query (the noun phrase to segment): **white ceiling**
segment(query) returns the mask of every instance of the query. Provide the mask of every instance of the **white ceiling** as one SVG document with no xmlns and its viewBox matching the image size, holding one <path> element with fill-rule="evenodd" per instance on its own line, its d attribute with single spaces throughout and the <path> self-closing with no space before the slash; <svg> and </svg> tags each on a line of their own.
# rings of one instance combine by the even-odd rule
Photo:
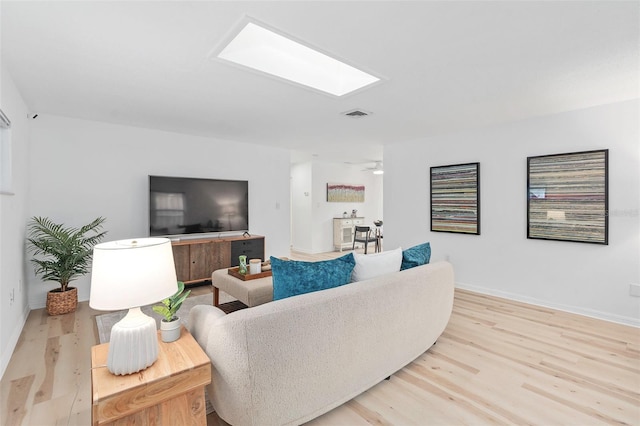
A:
<svg viewBox="0 0 640 426">
<path fill-rule="evenodd" d="M 382 145 L 480 126 L 587 107 L 639 97 L 639 55 L 640 1 L 441 2 L 359 1 L 314 2 L 114 1 L 5 1 L 0 1 L 2 58 L 32 112 L 47 113 L 282 147 L 307 154 L 316 153 L 319 160 L 361 161 L 382 159 Z M 340 99 L 229 65 L 209 57 L 246 15 L 385 79 L 382 83 Z M 374 113 L 366 118 L 347 118 L 340 113 L 357 108 Z"/>
</svg>

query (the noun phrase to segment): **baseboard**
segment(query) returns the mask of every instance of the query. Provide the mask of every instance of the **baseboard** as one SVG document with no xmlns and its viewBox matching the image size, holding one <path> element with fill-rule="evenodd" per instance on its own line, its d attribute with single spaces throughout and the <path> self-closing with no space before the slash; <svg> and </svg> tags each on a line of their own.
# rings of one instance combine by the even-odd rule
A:
<svg viewBox="0 0 640 426">
<path fill-rule="evenodd" d="M 12 333 L 6 349 L 0 358 L 0 378 L 1 380 L 7 368 L 16 346 L 29 314 L 30 310 L 29 306 L 27 305 L 22 313 L 20 320 L 18 322 L 18 326 L 16 326 Z"/>
<path fill-rule="evenodd" d="M 640 319 L 631 317 L 622 316 L 585 308 L 575 306 L 553 303 L 530 297 L 503 291 L 491 289 L 474 285 L 456 282 L 456 288 L 467 290 L 474 292 L 516 301 L 529 304 L 576 314 L 598 319 L 621 324 L 640 328 Z"/>
</svg>

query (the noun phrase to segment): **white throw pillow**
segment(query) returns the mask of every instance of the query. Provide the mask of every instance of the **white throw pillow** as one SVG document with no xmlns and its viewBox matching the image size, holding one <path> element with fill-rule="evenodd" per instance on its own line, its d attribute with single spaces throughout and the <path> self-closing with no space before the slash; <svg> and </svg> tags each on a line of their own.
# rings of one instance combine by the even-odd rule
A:
<svg viewBox="0 0 640 426">
<path fill-rule="evenodd" d="M 382 275 L 400 271 L 402 260 L 402 247 L 393 250 L 367 255 L 354 253 L 355 261 L 355 266 L 352 272 L 351 282 L 361 281 Z"/>
</svg>

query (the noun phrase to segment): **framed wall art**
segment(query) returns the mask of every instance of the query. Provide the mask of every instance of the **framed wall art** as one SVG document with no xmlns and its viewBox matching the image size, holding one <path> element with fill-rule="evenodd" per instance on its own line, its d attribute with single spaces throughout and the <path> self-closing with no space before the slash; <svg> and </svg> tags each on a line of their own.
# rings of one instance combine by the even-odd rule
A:
<svg viewBox="0 0 640 426">
<path fill-rule="evenodd" d="M 608 150 L 601 150 L 531 157 L 527 157 L 527 238 L 603 244 L 608 244 Z"/>
<path fill-rule="evenodd" d="M 460 233 L 480 235 L 480 163 L 472 163 L 433 167 L 430 170 L 431 216 L 431 231 Z"/>
<path fill-rule="evenodd" d="M 331 183 L 327 183 L 327 202 L 364 202 L 365 186 L 360 184 L 349 184 Z"/>
</svg>

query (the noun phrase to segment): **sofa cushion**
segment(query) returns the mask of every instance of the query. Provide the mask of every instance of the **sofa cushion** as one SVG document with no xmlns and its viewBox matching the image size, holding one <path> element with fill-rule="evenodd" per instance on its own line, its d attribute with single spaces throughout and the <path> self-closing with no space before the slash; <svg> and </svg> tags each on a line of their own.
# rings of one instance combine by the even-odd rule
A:
<svg viewBox="0 0 640 426">
<path fill-rule="evenodd" d="M 368 255 L 362 254 L 355 254 L 355 265 L 351 277 L 353 282 L 365 280 L 386 274 L 400 271 L 402 260 L 402 250 L 400 247 L 393 250 Z"/>
<path fill-rule="evenodd" d="M 410 269 L 411 268 L 429 263 L 430 259 L 431 252 L 430 243 L 429 242 L 417 245 L 403 251 L 402 254 L 402 262 L 400 270 Z"/>
<path fill-rule="evenodd" d="M 352 252 L 346 255 L 336 259 L 326 261 L 310 262 L 286 260 L 271 257 L 273 290 L 273 300 L 277 300 L 301 294 L 337 287 L 351 282 L 351 276 L 355 263 Z"/>
</svg>

